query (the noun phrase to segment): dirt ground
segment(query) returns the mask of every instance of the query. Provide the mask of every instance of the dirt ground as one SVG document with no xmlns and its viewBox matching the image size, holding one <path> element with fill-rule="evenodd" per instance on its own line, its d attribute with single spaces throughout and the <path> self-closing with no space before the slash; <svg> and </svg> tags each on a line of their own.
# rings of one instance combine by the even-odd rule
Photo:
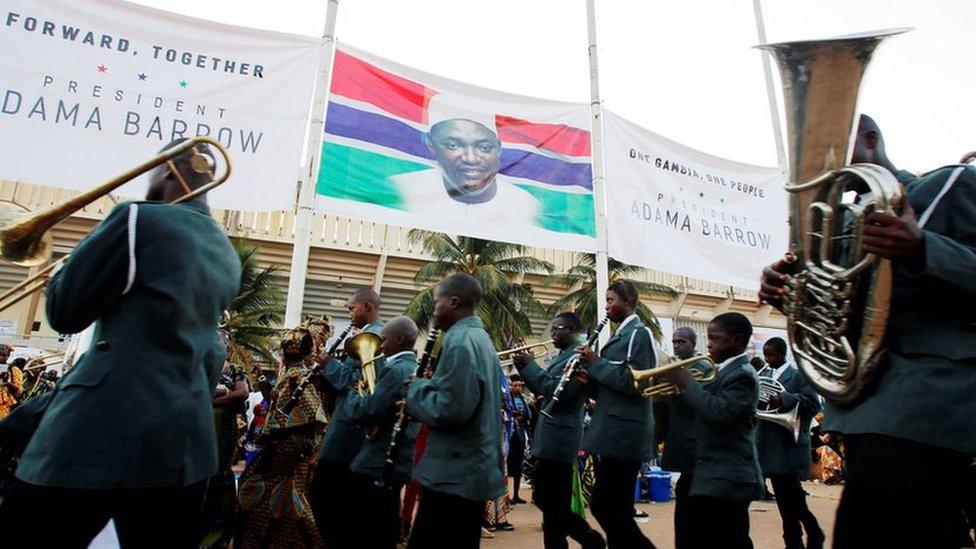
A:
<svg viewBox="0 0 976 549">
<path fill-rule="evenodd" d="M 494 532 L 494 539 L 483 539 L 481 546 L 487 549 L 526 549 L 543 548 L 541 524 L 541 512 L 532 504 L 516 505 L 508 519 L 517 529 L 512 532 Z M 759 549 L 783 548 L 781 521 L 774 501 L 759 501 L 750 505 L 750 534 L 755 547 Z M 643 532 L 661 549 L 673 549 L 673 502 L 661 503 L 637 504 L 638 508 L 649 514 L 649 518 L 637 519 Z M 807 498 L 808 504 L 827 536 L 827 546 L 830 546 L 835 513 L 842 487 L 804 482 L 803 487 L 810 494 Z M 521 496 L 528 500 L 531 492 L 523 488 Z M 596 521 L 590 516 L 589 521 L 596 527 Z M 570 542 L 570 547 L 579 547 L 575 543 Z M 702 524 L 707 525 L 707 518 Z"/>
</svg>

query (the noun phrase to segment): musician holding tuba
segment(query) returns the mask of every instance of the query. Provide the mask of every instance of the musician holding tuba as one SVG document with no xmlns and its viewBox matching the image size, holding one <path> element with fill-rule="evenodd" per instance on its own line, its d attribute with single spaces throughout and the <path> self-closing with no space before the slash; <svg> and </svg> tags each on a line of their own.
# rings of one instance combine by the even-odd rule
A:
<svg viewBox="0 0 976 549">
<path fill-rule="evenodd" d="M 543 536 L 546 549 L 568 548 L 567 536 L 578 542 L 585 549 L 598 549 L 606 546 L 600 533 L 590 527 L 586 520 L 572 510 L 571 502 L 573 477 L 573 463 L 577 458 L 583 432 L 583 413 L 584 395 L 581 383 L 574 379 L 567 383 L 558 403 L 553 407 L 552 418 L 541 416 L 536 420 L 531 453 L 537 460 L 533 485 L 534 497 L 543 514 Z M 541 369 L 529 352 L 523 352 L 513 355 L 513 363 L 532 391 L 544 401 L 540 408 L 547 404 L 558 384 L 565 368 L 576 354 L 575 349 L 580 340 L 582 329 L 581 319 L 573 312 L 564 312 L 555 316 L 550 327 L 550 334 L 558 354 L 550 359 L 546 369 Z"/>
<path fill-rule="evenodd" d="M 800 480 L 808 476 L 811 462 L 810 422 L 819 410 L 819 398 L 795 366 L 786 361 L 787 343 L 783 338 L 775 337 L 768 340 L 762 348 L 767 365 L 759 374 L 760 378 L 776 380 L 784 390 L 769 397 L 768 411 L 782 413 L 797 409 L 800 426 L 798 439 L 794 439 L 793 432 L 780 425 L 761 420 L 758 425 L 757 442 L 760 463 L 764 476 L 770 479 L 776 502 L 783 524 L 783 536 L 786 549 L 822 549 L 825 538 L 816 518 L 807 507 L 806 498 Z M 803 540 L 803 530 L 807 533 L 808 540 L 805 546 Z"/>
<path fill-rule="evenodd" d="M 315 359 L 322 367 L 321 382 L 327 393 L 335 399 L 335 409 L 329 421 L 310 488 L 310 498 L 317 526 L 327 546 L 344 547 L 354 546 L 358 539 L 358 533 L 348 527 L 355 519 L 346 500 L 355 489 L 350 465 L 361 449 L 365 438 L 363 430 L 347 417 L 345 403 L 348 394 L 355 393 L 362 368 L 358 359 L 349 355 L 341 362 L 328 354 L 324 353 Z M 352 327 L 366 333 L 379 334 L 383 325 L 379 318 L 380 297 L 372 288 L 363 288 L 356 291 L 348 298 L 346 305 Z"/>
<path fill-rule="evenodd" d="M 367 440 L 351 464 L 354 488 L 345 500 L 357 522 L 344 526 L 356 532 L 359 546 L 381 549 L 395 549 L 399 537 L 400 521 L 399 505 L 401 488 L 410 479 L 411 473 L 417 424 L 412 422 L 405 425 L 405 435 L 395 457 L 396 465 L 392 483 L 388 486 L 381 483 L 384 468 L 395 422 L 394 411 L 397 402 L 406 396 L 406 383 L 414 374 L 417 367 L 417 356 L 413 350 L 419 333 L 416 324 L 404 315 L 392 319 L 382 327 L 382 351 L 385 358 L 377 368 L 376 390 L 371 394 L 350 393 L 346 399 L 344 416 L 357 423 L 364 429 L 376 429 L 376 435 Z"/>
<path fill-rule="evenodd" d="M 862 249 L 893 262 L 893 288 L 885 338 L 886 351 L 877 376 L 857 400 L 844 406 L 828 400 L 823 429 L 843 434 L 846 463 L 846 483 L 835 522 L 834 546 L 838 548 L 874 546 L 955 547 L 965 544 L 967 535 L 962 513 L 966 472 L 976 448 L 976 330 L 973 313 L 976 304 L 976 168 L 954 164 L 917 177 L 896 168 L 886 155 L 882 133 L 873 119 L 861 115 L 851 162 L 871 162 L 894 174 L 907 193 L 900 216 L 877 212 L 867 216 Z M 786 294 L 784 284 L 793 270 L 783 260 L 764 269 L 759 297 L 778 307 Z"/>
<path fill-rule="evenodd" d="M 47 401 L 48 405 L 16 471 L 18 482 L 0 508 L 0 524 L 6 546 L 84 547 L 112 517 L 123 547 L 188 547 L 197 545 L 198 518 L 207 478 L 217 472 L 217 455 L 211 399 L 226 351 L 216 329 L 222 314 L 239 291 L 240 262 L 226 235 L 212 218 L 204 195 L 180 203 L 122 202 L 79 244 L 63 268 L 53 274 L 46 288 L 46 313 L 51 326 L 60 333 L 78 333 L 94 322 L 94 344 L 65 375 Z M 208 146 L 197 142 L 167 161 L 161 161 L 152 176 L 147 199 L 169 201 L 212 181 L 213 154 Z M 40 508 L 59 516 L 59 524 L 52 528 Z"/>
<path fill-rule="evenodd" d="M 581 346 L 576 349 L 591 384 L 597 404 L 592 417 L 592 422 L 584 437 L 583 448 L 595 457 L 595 483 L 591 500 L 593 514 L 605 532 L 609 549 L 654 547 L 643 534 L 634 520 L 633 488 L 642 462 L 649 461 L 653 454 L 653 423 L 651 401 L 641 397 L 634 387 L 632 369 L 645 370 L 656 366 L 653 338 L 636 313 L 639 296 L 634 284 L 626 280 L 615 280 L 606 292 L 606 315 L 613 322 L 619 323 L 598 357 L 589 346 Z"/>
</svg>

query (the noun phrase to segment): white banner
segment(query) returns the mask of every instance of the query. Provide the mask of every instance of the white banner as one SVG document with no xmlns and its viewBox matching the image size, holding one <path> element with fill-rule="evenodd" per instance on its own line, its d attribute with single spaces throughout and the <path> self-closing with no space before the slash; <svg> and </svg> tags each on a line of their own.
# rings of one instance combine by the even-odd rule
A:
<svg viewBox="0 0 976 549">
<path fill-rule="evenodd" d="M 0 178 L 84 190 L 149 158 L 176 138 L 210 134 L 228 148 L 235 168 L 231 180 L 211 194 L 210 203 L 218 207 L 251 210 L 287 209 L 293 206 L 321 41 L 317 39 L 223 25 L 115 0 L 4 0 L 0 16 L 0 111 Z M 124 196 L 143 197 L 148 177 L 143 177 L 119 190 Z"/>
<path fill-rule="evenodd" d="M 782 186 L 784 176 L 778 169 L 743 164 L 711 156 L 668 140 L 607 112 L 604 119 L 607 190 L 607 218 L 609 254 L 616 259 L 631 264 L 744 288 L 757 288 L 762 267 L 783 255 L 788 245 L 787 198 Z"/>
</svg>

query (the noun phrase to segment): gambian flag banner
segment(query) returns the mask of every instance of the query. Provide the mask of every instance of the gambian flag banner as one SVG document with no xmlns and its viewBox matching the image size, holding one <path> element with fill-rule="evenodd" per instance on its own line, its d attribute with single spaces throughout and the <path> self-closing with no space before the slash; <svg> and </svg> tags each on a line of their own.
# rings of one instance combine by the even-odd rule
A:
<svg viewBox="0 0 976 549">
<path fill-rule="evenodd" d="M 560 249 L 591 251 L 596 250 L 588 107 L 507 94 L 457 82 L 406 67 L 341 44 L 336 50 L 317 185 L 316 206 L 323 212 L 460 235 Z"/>
</svg>

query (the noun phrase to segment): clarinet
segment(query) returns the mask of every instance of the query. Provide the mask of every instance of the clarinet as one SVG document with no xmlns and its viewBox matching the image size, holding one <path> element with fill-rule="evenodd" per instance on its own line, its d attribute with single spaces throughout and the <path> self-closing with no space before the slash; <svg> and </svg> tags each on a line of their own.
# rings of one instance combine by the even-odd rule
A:
<svg viewBox="0 0 976 549">
<path fill-rule="evenodd" d="M 309 373 L 305 375 L 293 391 L 284 405 L 278 408 L 277 411 L 287 416 L 291 413 L 314 376 L 320 372 L 324 365 L 317 362 L 311 369 Z M 345 338 L 354 327 L 350 324 L 338 337 L 331 347 L 327 349 L 327 354 L 331 356 L 335 353 Z"/>
<path fill-rule="evenodd" d="M 374 484 L 379 488 L 392 488 L 396 464 L 396 458 L 405 436 L 404 428 L 406 420 L 406 412 L 403 405 L 399 406 L 400 416 L 394 424 L 381 476 Z M 415 377 L 424 376 L 430 364 L 433 350 L 439 335 L 439 330 L 432 327 L 427 335 L 427 339 L 415 372 Z"/>
<path fill-rule="evenodd" d="M 554 406 L 557 404 L 562 393 L 575 372 L 579 370 L 580 357 L 578 353 L 570 359 L 564 369 L 549 401 L 540 413 L 551 420 L 553 418 L 552 413 Z M 610 320 L 606 316 L 597 326 L 586 342 L 586 347 L 592 347 L 595 343 L 603 329 Z"/>
</svg>

